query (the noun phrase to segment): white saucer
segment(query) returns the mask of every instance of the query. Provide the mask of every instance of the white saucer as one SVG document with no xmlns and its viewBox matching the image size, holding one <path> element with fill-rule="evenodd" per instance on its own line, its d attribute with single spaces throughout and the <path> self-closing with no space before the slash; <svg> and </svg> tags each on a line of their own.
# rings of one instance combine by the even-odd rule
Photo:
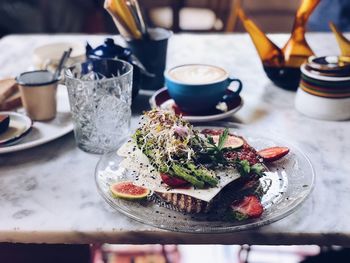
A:
<svg viewBox="0 0 350 263">
<path fill-rule="evenodd" d="M 200 115 L 194 115 L 188 114 L 182 111 L 178 108 L 173 99 L 171 99 L 166 87 L 164 87 L 153 94 L 149 101 L 152 108 L 157 108 L 169 110 L 173 111 L 177 114 L 181 114 L 183 118 L 188 121 L 193 123 L 198 122 L 208 122 L 220 120 L 230 117 L 240 109 L 243 105 L 243 100 L 239 95 L 234 101 L 222 106 L 227 109 L 225 110 L 214 109 L 212 114 Z M 230 92 L 230 90 L 227 91 Z"/>
</svg>

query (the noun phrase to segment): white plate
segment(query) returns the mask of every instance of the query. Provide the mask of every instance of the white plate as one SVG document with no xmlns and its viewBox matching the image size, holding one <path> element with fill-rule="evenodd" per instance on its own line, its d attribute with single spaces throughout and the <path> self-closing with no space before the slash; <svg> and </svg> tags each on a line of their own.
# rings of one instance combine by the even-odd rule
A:
<svg viewBox="0 0 350 263">
<path fill-rule="evenodd" d="M 216 207 L 216 209 L 204 214 L 190 214 L 179 212 L 176 208 L 153 195 L 143 202 L 138 202 L 115 198 L 111 193 L 109 189 L 112 184 L 119 181 L 134 181 L 137 175 L 130 170 L 120 173 L 119 166 L 123 158 L 117 155 L 115 151 L 103 155 L 97 165 L 95 171 L 95 181 L 99 192 L 106 202 L 114 209 L 139 222 L 163 229 L 167 230 L 194 233 L 227 233 L 237 231 L 245 230 L 266 225 L 281 219 L 294 212 L 307 198 L 313 190 L 315 183 L 315 172 L 307 156 L 296 147 L 290 144 L 289 140 L 279 138 L 272 133 L 257 132 L 245 126 L 227 122 L 214 123 L 215 126 L 195 127 L 200 130 L 208 128 L 213 129 L 222 129 L 225 127 L 229 128 L 230 132 L 244 137 L 255 149 L 259 150 L 270 147 L 277 146 L 285 146 L 290 149 L 290 153 L 280 160 L 266 164 L 268 171 L 260 180 L 264 191 L 261 202 L 264 208 L 264 212 L 260 218 L 237 221 L 227 220 L 225 217 L 225 203 L 219 203 Z M 226 189 L 221 190 L 221 196 L 229 196 L 235 193 L 235 188 L 226 187 Z"/>
<path fill-rule="evenodd" d="M 0 154 L 14 152 L 31 148 L 48 142 L 58 138 L 72 131 L 73 130 L 73 126 L 69 103 L 67 90 L 65 86 L 59 84 L 57 92 L 57 114 L 55 118 L 51 121 L 43 122 L 36 121 L 33 123 L 32 130 L 17 144 L 9 146 L 4 147 L 0 147 Z"/>
</svg>

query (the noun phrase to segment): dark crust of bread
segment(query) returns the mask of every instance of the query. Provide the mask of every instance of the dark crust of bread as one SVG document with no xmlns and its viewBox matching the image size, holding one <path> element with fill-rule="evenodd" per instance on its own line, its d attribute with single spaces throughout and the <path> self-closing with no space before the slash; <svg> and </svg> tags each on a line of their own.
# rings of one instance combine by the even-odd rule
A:
<svg viewBox="0 0 350 263">
<path fill-rule="evenodd" d="M 9 97 L 18 91 L 18 88 L 15 79 L 11 79 L 6 79 L 0 80 L 0 104 L 1 104 Z"/>
<path fill-rule="evenodd" d="M 209 211 L 211 206 L 211 202 L 209 203 L 187 195 L 182 194 L 168 193 L 158 193 L 156 194 L 166 202 L 171 204 L 181 211 L 189 213 L 205 213 Z"/>
</svg>

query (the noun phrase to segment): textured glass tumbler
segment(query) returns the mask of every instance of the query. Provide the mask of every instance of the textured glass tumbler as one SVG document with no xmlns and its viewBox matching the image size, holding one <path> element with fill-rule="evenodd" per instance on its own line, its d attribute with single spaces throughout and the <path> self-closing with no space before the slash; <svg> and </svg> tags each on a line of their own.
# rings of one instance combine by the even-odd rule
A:
<svg viewBox="0 0 350 263">
<path fill-rule="evenodd" d="M 93 153 L 105 153 L 117 149 L 120 145 L 123 139 L 127 136 L 130 127 L 131 111 L 132 74 L 133 70 L 132 65 L 122 60 L 110 59 L 92 59 L 85 62 L 77 64 L 65 70 L 65 81 L 68 91 L 70 104 L 74 125 L 74 131 L 75 137 L 78 147 L 85 151 Z"/>
</svg>

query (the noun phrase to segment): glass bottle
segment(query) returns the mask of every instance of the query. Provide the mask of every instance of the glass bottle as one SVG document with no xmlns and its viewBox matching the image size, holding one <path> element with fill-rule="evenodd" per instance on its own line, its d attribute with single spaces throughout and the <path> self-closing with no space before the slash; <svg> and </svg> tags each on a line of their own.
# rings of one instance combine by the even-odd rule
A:
<svg viewBox="0 0 350 263">
<path fill-rule="evenodd" d="M 329 24 L 329 25 L 336 38 L 337 41 L 340 49 L 341 51 L 341 55 L 345 57 L 350 57 L 350 41 L 346 38 L 345 37 L 331 21 Z"/>
<path fill-rule="evenodd" d="M 303 0 L 300 6 L 297 11 L 295 18 L 293 27 L 290 39 L 287 41 L 286 45 L 281 49 L 284 54 L 285 62 L 285 66 L 294 67 L 299 67 L 306 61 L 308 57 L 314 55 L 305 38 L 306 24 L 312 12 L 316 7 L 321 0 Z"/>
<path fill-rule="evenodd" d="M 296 90 L 299 84 L 300 76 L 300 66 L 306 61 L 309 56 L 313 55 L 313 52 L 309 46 L 305 38 L 306 24 L 312 12 L 321 0 L 302 0 L 301 4 L 297 10 L 291 35 L 285 46 L 281 49 L 272 42 L 260 29 L 252 20 L 248 19 L 241 8 L 238 12 L 238 16 L 242 22 L 244 27 L 249 34 L 257 50 L 263 65 L 264 70 L 271 81 L 279 87 L 291 90 Z"/>
</svg>

